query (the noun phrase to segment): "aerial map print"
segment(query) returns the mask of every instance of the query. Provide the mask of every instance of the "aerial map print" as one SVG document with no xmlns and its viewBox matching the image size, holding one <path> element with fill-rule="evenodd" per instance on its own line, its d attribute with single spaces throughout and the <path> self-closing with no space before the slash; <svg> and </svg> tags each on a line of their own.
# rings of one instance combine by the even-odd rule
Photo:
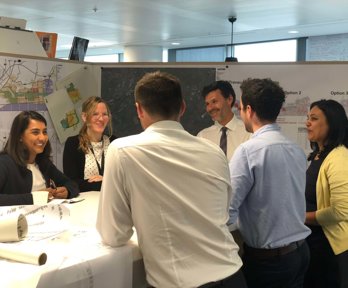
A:
<svg viewBox="0 0 348 288">
<path fill-rule="evenodd" d="M 52 120 L 51 114 L 46 104 L 47 97 L 53 94 L 57 91 L 57 83 L 64 80 L 75 71 L 81 69 L 82 65 L 45 60 L 41 60 L 0 56 L 0 111 L 1 115 L 0 128 L 0 149 L 2 149 L 7 140 L 8 135 L 13 119 L 20 111 L 27 110 L 34 110 L 39 112 L 47 119 L 49 137 L 53 150 L 53 159 L 57 166 L 61 166 L 62 142 L 59 138 Z M 76 101 L 76 94 L 81 95 L 79 99 L 82 99 L 83 93 L 77 92 L 75 80 L 71 78 L 69 87 L 59 87 L 65 90 L 71 97 L 71 102 L 73 106 Z M 68 116 L 62 118 L 60 124 L 67 128 L 75 126 L 70 123 L 78 123 L 78 118 L 72 121 L 68 111 Z M 62 99 L 56 99 L 56 102 L 65 101 Z M 55 107 L 56 114 L 58 112 L 59 107 Z"/>
</svg>

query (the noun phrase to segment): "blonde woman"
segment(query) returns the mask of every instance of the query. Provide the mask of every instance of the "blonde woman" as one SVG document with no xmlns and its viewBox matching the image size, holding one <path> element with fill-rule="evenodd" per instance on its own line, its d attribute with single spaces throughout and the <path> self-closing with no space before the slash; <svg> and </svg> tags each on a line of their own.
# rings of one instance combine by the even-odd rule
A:
<svg viewBox="0 0 348 288">
<path fill-rule="evenodd" d="M 93 96 L 87 99 L 82 106 L 82 119 L 84 123 L 78 135 L 67 138 L 64 148 L 63 159 L 63 169 L 65 174 L 76 182 L 77 182 L 81 192 L 92 191 L 100 191 L 104 172 L 105 158 L 108 147 L 111 141 L 116 138 L 112 134 L 112 129 L 111 112 L 106 102 L 100 97 Z M 105 130 L 107 130 L 108 134 L 105 134 Z"/>
</svg>

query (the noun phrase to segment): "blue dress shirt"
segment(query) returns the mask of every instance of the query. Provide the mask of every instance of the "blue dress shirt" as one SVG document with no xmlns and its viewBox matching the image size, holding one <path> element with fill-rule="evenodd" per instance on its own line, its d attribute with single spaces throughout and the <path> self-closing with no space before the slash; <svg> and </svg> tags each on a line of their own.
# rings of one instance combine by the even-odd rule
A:
<svg viewBox="0 0 348 288">
<path fill-rule="evenodd" d="M 230 163 L 231 182 L 233 191 L 230 209 L 230 223 L 234 223 L 238 220 L 238 227 L 247 245 L 256 248 L 275 248 L 285 246 L 292 242 L 306 238 L 310 233 L 309 228 L 304 225 L 305 215 L 305 190 L 306 168 L 306 157 L 303 151 L 299 146 L 287 139 L 280 132 L 278 124 L 269 124 L 262 127 L 255 132 L 249 141 L 242 143 L 235 152 Z"/>
</svg>

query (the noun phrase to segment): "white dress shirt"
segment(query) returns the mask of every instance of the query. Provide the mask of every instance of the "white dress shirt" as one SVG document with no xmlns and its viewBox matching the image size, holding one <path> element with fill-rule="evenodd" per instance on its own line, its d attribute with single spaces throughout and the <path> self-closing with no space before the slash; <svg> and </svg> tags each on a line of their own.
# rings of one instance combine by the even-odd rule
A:
<svg viewBox="0 0 348 288">
<path fill-rule="evenodd" d="M 242 264 L 238 254 L 238 249 L 226 225 L 228 218 L 228 209 L 231 197 L 231 190 L 228 164 L 225 156 L 220 148 L 210 142 L 191 135 L 177 121 L 161 121 L 151 125 L 141 134 L 117 139 L 110 144 L 107 154 L 105 170 L 100 198 L 97 222 L 97 228 L 106 244 L 113 246 L 125 245 L 132 235 L 134 226 L 137 232 L 139 244 L 144 260 L 148 284 L 157 287 L 196 287 L 209 282 L 226 278 L 239 270 Z"/>
<path fill-rule="evenodd" d="M 228 162 L 232 157 L 234 152 L 239 145 L 244 142 L 250 139 L 252 134 L 248 133 L 245 129 L 244 123 L 240 120 L 234 115 L 231 121 L 230 121 L 224 126 L 228 128 L 227 131 L 227 156 Z M 220 144 L 221 132 L 222 125 L 215 121 L 214 125 L 211 126 L 200 131 L 196 136 L 207 139 L 218 145 Z"/>
</svg>

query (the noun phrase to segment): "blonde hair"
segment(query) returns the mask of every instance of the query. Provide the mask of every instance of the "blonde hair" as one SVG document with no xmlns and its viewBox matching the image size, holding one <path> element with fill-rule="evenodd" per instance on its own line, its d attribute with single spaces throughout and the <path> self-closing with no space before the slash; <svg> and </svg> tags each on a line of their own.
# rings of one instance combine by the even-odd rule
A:
<svg viewBox="0 0 348 288">
<path fill-rule="evenodd" d="M 107 109 L 107 110 L 109 117 L 109 121 L 107 125 L 108 129 L 108 136 L 110 137 L 112 134 L 112 118 L 110 109 L 108 105 L 105 100 L 104 101 L 101 97 L 95 96 L 90 96 L 87 100 L 86 99 L 82 105 L 82 113 L 84 113 L 86 118 L 81 129 L 80 128 L 79 137 L 79 148 L 86 154 L 89 152 L 90 142 L 87 132 L 88 123 L 89 123 L 92 116 L 96 108 L 99 103 L 104 103 Z"/>
</svg>

